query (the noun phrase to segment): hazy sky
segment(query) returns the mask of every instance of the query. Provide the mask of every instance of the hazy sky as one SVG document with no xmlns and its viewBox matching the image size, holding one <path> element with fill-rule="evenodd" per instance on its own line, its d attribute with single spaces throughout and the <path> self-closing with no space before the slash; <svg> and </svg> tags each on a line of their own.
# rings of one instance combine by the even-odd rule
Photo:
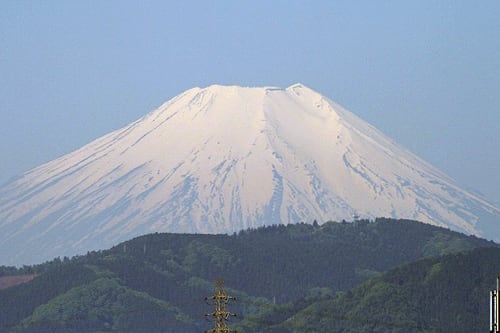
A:
<svg viewBox="0 0 500 333">
<path fill-rule="evenodd" d="M 213 84 L 234 84 L 246 86 L 288 86 L 299 81 L 338 102 L 467 187 L 480 191 L 490 200 L 500 203 L 500 1 L 400 1 L 270 1 L 36 1 L 0 0 L 0 183 L 73 150 L 106 133 L 132 122 L 188 88 Z"/>
</svg>

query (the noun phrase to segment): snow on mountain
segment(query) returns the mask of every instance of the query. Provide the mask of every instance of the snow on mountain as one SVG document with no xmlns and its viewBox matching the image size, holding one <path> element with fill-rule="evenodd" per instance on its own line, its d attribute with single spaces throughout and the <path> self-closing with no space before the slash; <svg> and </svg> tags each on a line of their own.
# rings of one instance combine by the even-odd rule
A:
<svg viewBox="0 0 500 333">
<path fill-rule="evenodd" d="M 27 172 L 18 179 L 0 188 L 0 264 L 21 264 L 36 263 L 57 256 L 83 254 L 89 250 L 102 249 L 141 234 L 156 232 L 223 233 L 269 224 L 352 219 L 353 214 L 363 217 L 385 216 L 414 219 L 468 233 L 500 240 L 498 224 L 500 209 L 481 198 L 462 189 L 450 178 L 408 151 L 350 112 L 316 92 L 299 83 L 285 89 L 273 88 L 250 88 L 214 85 L 203 89 L 193 88 L 175 97 L 144 117 L 125 127 L 110 133 L 75 151 Z"/>
</svg>

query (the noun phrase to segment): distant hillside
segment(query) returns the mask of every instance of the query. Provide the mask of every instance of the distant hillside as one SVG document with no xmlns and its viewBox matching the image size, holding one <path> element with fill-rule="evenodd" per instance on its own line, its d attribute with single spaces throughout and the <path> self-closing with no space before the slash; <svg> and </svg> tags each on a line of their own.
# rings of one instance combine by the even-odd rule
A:
<svg viewBox="0 0 500 333">
<path fill-rule="evenodd" d="M 35 276 L 36 275 L 16 275 L 12 276 L 1 276 L 0 279 L 0 290 L 2 289 L 6 289 L 17 285 L 31 281 Z"/>
<path fill-rule="evenodd" d="M 57 259 L 42 265 L 19 268 L 0 267 L 0 275 L 38 274 L 32 281 L 0 291 L 0 332 L 187 332 L 199 332 L 212 326 L 204 320 L 202 315 L 213 310 L 202 299 L 213 292 L 215 278 L 224 278 L 228 292 L 239 298 L 238 302 L 229 305 L 231 310 L 238 313 L 243 320 L 232 323 L 245 325 L 247 318 L 261 318 L 263 314 L 286 304 L 296 304 L 295 312 L 285 314 L 278 324 L 320 299 L 341 293 L 385 271 L 427 256 L 435 256 L 478 247 L 497 246 L 495 243 L 414 221 L 378 219 L 374 222 L 362 221 L 351 223 L 304 224 L 266 227 L 231 235 L 155 234 L 143 236 L 121 244 L 109 250 L 89 253 L 80 257 Z"/>
<path fill-rule="evenodd" d="M 269 326 L 274 325 L 274 332 L 316 332 L 320 333 L 341 332 L 347 333 L 362 332 L 392 332 L 396 333 L 429 332 L 448 332 L 463 333 L 488 331 L 489 304 L 488 299 L 489 291 L 495 287 L 495 279 L 500 270 L 500 248 L 481 248 L 442 257 L 425 259 L 399 267 L 372 279 L 338 297 L 325 297 L 286 319 L 280 324 L 261 321 L 257 326 L 258 320 L 254 318 L 252 324 L 267 331 Z M 274 309 L 275 318 L 283 313 L 286 307 Z"/>
</svg>

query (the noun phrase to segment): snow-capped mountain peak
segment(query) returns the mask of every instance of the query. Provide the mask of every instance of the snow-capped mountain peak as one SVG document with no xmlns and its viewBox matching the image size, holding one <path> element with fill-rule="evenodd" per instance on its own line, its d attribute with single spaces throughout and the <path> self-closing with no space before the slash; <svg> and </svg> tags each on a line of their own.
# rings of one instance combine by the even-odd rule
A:
<svg viewBox="0 0 500 333">
<path fill-rule="evenodd" d="M 15 181 L 0 188 L 0 264 L 37 262 L 59 255 L 71 255 L 109 246 L 138 235 L 153 232 L 192 232 L 223 233 L 268 224 L 352 219 L 353 214 L 363 217 L 387 216 L 413 219 L 499 240 L 500 236 L 494 224 L 500 215 L 500 208 L 460 188 L 454 181 L 384 135 L 375 128 L 332 101 L 302 84 L 298 83 L 284 89 L 273 87 L 256 88 L 215 85 L 187 90 L 130 125 L 112 132 L 71 153 L 31 170 Z"/>
</svg>

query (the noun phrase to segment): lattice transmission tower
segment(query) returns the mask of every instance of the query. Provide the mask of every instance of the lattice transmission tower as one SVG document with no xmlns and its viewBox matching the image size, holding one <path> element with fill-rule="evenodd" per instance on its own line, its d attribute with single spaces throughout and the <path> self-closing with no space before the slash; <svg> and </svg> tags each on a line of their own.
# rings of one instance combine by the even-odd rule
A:
<svg viewBox="0 0 500 333">
<path fill-rule="evenodd" d="M 224 280 L 219 278 L 216 282 L 216 286 L 215 293 L 210 297 L 206 297 L 205 300 L 208 304 L 210 301 L 215 308 L 213 312 L 205 315 L 207 317 L 211 316 L 215 322 L 213 328 L 209 330 L 205 331 L 205 333 L 238 333 L 234 330 L 230 330 L 226 323 L 231 316 L 236 316 L 236 314 L 230 312 L 226 309 L 226 305 L 231 301 L 236 300 L 236 298 L 228 295 L 224 290 Z"/>
</svg>

